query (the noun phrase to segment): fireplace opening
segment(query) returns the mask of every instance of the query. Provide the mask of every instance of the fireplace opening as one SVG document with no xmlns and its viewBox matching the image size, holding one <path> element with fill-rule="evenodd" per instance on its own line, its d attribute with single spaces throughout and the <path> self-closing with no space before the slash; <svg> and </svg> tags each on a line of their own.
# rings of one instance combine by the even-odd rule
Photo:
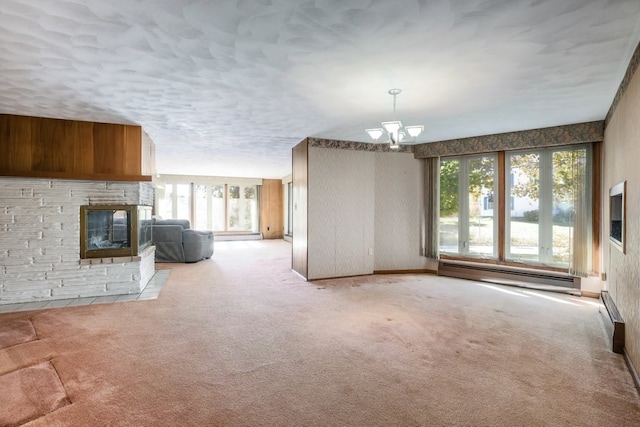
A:
<svg viewBox="0 0 640 427">
<path fill-rule="evenodd" d="M 80 207 L 80 258 L 93 258 L 131 256 L 136 256 L 144 249 L 151 244 L 151 237 L 152 223 L 150 206 L 126 205 L 88 205 Z"/>
</svg>

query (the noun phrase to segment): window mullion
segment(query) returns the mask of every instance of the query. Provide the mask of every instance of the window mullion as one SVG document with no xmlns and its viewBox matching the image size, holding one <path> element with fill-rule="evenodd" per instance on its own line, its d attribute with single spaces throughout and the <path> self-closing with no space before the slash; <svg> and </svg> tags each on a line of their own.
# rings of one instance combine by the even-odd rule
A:
<svg viewBox="0 0 640 427">
<path fill-rule="evenodd" d="M 178 184 L 173 183 L 175 184 L 170 184 L 172 187 L 172 218 L 177 218 L 178 214 Z"/>
<path fill-rule="evenodd" d="M 497 178 L 494 183 L 494 190 L 498 197 L 497 196 L 498 205 L 494 207 L 494 215 L 497 215 L 497 226 L 495 227 L 494 238 L 497 245 L 494 242 L 494 257 L 496 248 L 497 246 L 497 258 L 501 261 L 505 261 L 506 247 L 506 219 L 509 207 L 506 201 L 506 156 L 504 151 L 498 152 L 498 159 L 497 170 L 498 168 Z"/>
<path fill-rule="evenodd" d="M 540 182 L 539 199 L 540 203 L 538 211 L 539 213 L 539 261 L 545 263 L 550 263 L 553 259 L 553 243 L 552 239 L 553 231 L 553 166 L 552 158 L 553 154 L 552 150 L 543 150 L 540 154 L 540 167 L 539 176 Z"/>
<path fill-rule="evenodd" d="M 468 158 L 460 159 L 459 168 L 459 191 L 458 195 L 459 199 L 459 222 L 458 226 L 459 240 L 459 254 L 468 254 L 469 250 L 469 175 Z"/>
<path fill-rule="evenodd" d="M 206 197 L 206 203 L 207 211 L 206 216 L 207 226 L 207 230 L 213 230 L 213 217 L 212 194 L 212 185 L 207 184 L 205 187 Z"/>
</svg>

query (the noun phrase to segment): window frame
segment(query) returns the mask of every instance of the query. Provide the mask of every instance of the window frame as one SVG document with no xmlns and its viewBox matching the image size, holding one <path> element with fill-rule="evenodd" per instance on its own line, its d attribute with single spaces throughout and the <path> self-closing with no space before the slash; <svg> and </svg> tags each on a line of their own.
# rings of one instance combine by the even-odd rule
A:
<svg viewBox="0 0 640 427">
<path fill-rule="evenodd" d="M 438 234 L 438 259 L 474 262 L 515 267 L 521 267 L 566 273 L 570 272 L 570 267 L 532 262 L 514 261 L 505 256 L 507 252 L 506 218 L 514 203 L 513 197 L 506 203 L 508 194 L 506 188 L 510 183 L 512 178 L 509 174 L 506 163 L 507 155 L 519 152 L 528 152 L 548 149 L 552 152 L 576 149 L 581 146 L 587 148 L 588 154 L 587 172 L 590 176 L 591 220 L 590 232 L 591 236 L 591 274 L 599 270 L 599 251 L 600 243 L 598 231 L 600 216 L 601 197 L 600 192 L 601 162 L 601 142 L 573 144 L 558 146 L 517 150 L 502 150 L 486 153 L 478 153 L 456 156 L 441 156 L 439 161 L 494 154 L 498 156 L 498 190 L 494 197 L 494 203 L 498 204 L 499 215 L 497 219 L 498 235 L 498 254 L 494 259 L 476 257 L 463 254 L 444 253 L 440 252 L 439 233 Z"/>
<path fill-rule="evenodd" d="M 188 182 L 178 181 L 166 183 L 164 185 L 163 197 L 157 197 L 155 203 L 157 211 L 161 211 L 161 215 L 171 211 L 171 218 L 178 218 L 178 186 L 189 185 L 190 189 L 187 199 L 188 211 L 187 216 L 193 228 L 199 230 L 211 230 L 218 234 L 252 234 L 260 232 L 260 186 L 262 185 L 230 180 L 224 183 Z M 245 200 L 255 201 L 255 211 L 252 215 L 253 230 L 231 230 L 229 224 L 229 201 L 230 203 L 229 191 L 232 186 L 239 187 L 240 198 L 235 200 L 242 201 L 240 208 L 243 213 L 242 209 L 245 205 Z M 224 230 L 214 229 L 213 210 L 212 203 L 214 198 L 212 192 L 215 187 L 221 187 L 223 192 L 224 214 Z M 200 198 L 196 198 L 197 190 L 198 185 L 205 188 L 206 196 L 204 199 L 206 204 L 206 213 L 205 228 L 202 228 L 201 220 L 196 221 L 197 215 L 198 205 Z M 251 199 L 244 199 L 245 188 L 254 187 L 254 197 Z M 168 193 L 170 197 L 164 197 Z M 159 206 L 163 207 L 162 211 Z"/>
<path fill-rule="evenodd" d="M 501 162 L 497 153 L 483 153 L 478 154 L 459 156 L 444 157 L 440 159 L 440 167 L 443 161 L 457 161 L 458 165 L 457 170 L 458 174 L 457 178 L 458 188 L 458 228 L 457 232 L 458 242 L 457 252 L 444 252 L 441 256 L 468 258 L 472 260 L 497 260 L 499 255 L 499 226 L 496 214 L 500 209 L 500 201 L 495 198 L 499 192 L 500 172 L 499 163 Z M 470 177 L 469 166 L 472 161 L 489 157 L 493 163 L 493 188 L 484 187 L 493 195 L 493 211 L 491 215 L 493 219 L 492 232 L 492 251 L 490 255 L 479 252 L 470 252 L 471 245 L 470 238 L 470 205 L 469 201 L 470 195 Z M 480 195 L 478 201 L 480 205 L 484 197 L 484 195 Z M 439 242 L 437 251 L 441 252 L 441 247 Z"/>
</svg>

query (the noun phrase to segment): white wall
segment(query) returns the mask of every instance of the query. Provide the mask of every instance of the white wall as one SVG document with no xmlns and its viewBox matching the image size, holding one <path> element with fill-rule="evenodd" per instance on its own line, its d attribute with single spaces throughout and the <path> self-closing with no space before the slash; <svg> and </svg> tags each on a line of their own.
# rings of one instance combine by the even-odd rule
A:
<svg viewBox="0 0 640 427">
<path fill-rule="evenodd" d="M 415 159 L 412 153 L 394 153 L 378 152 L 375 156 L 375 219 L 374 223 L 375 233 L 374 239 L 375 249 L 374 270 L 380 271 L 389 270 L 402 270 L 435 269 L 434 261 L 422 256 L 422 233 L 424 209 L 424 161 L 420 159 Z"/>
<path fill-rule="evenodd" d="M 115 295 L 140 292 L 154 273 L 154 247 L 147 248 L 141 256 L 80 260 L 80 206 L 92 204 L 137 204 L 150 206 L 153 202 L 153 187 L 148 183 L 112 182 L 11 178 L 0 178 L 0 304 L 92 296 Z"/>
<path fill-rule="evenodd" d="M 308 220 L 308 280 L 335 277 L 369 274 L 373 273 L 374 225 L 374 182 L 375 154 L 370 152 L 309 147 Z"/>
</svg>

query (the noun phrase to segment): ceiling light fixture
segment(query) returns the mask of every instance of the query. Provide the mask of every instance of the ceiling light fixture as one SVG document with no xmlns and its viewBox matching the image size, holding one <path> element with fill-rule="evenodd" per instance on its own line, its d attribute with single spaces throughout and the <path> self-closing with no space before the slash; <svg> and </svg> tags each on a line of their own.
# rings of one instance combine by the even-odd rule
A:
<svg viewBox="0 0 640 427">
<path fill-rule="evenodd" d="M 421 134 L 424 128 L 422 125 L 408 126 L 403 127 L 402 122 L 396 119 L 396 98 L 403 90 L 395 88 L 397 89 L 391 89 L 387 92 L 393 96 L 393 121 L 381 122 L 382 128 L 365 129 L 366 131 L 375 142 L 386 132 L 388 136 L 388 141 L 390 145 L 390 148 L 395 149 L 399 148 L 402 141 L 408 139 L 409 137 L 414 139 Z"/>
</svg>

